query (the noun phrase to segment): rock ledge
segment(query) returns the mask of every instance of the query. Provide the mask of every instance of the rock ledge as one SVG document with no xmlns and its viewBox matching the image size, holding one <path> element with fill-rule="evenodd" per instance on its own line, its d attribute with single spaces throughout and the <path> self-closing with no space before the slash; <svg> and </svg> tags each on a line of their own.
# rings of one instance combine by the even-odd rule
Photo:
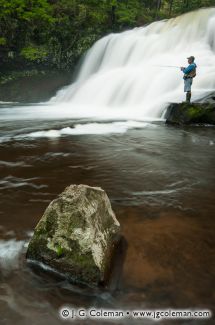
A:
<svg viewBox="0 0 215 325">
<path fill-rule="evenodd" d="M 168 124 L 184 125 L 195 124 L 210 124 L 215 125 L 215 104 L 211 103 L 188 103 L 184 102 L 186 103 L 171 103 L 167 109 L 165 116 L 167 125 Z"/>
</svg>

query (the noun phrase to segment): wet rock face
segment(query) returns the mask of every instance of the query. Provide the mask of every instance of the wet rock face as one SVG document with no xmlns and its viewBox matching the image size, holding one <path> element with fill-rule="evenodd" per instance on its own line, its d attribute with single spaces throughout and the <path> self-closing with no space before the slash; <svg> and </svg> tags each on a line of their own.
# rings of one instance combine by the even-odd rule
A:
<svg viewBox="0 0 215 325">
<path fill-rule="evenodd" d="M 106 280 L 111 264 L 112 257 L 119 238 L 120 226 L 112 210 L 110 202 L 105 192 L 100 188 L 91 187 L 84 185 L 71 185 L 57 198 L 51 202 L 35 229 L 34 235 L 28 246 L 27 255 L 27 259 L 42 262 L 69 277 L 72 281 L 76 282 L 85 283 L 89 285 L 96 285 Z"/>
<path fill-rule="evenodd" d="M 165 115 L 167 125 L 168 124 L 186 125 L 193 124 L 211 124 L 215 125 L 215 104 L 209 103 L 172 103 L 167 109 L 167 111 Z"/>
<path fill-rule="evenodd" d="M 208 103 L 215 104 L 215 92 L 212 92 L 207 95 L 203 97 L 199 100 L 198 99 L 198 103 Z"/>
</svg>

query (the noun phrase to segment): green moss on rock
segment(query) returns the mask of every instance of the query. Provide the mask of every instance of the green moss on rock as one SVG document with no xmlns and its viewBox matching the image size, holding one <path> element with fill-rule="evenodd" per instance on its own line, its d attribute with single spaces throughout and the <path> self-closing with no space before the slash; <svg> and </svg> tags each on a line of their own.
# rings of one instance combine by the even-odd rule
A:
<svg viewBox="0 0 215 325">
<path fill-rule="evenodd" d="M 57 256 L 60 257 L 62 256 L 64 251 L 61 245 L 59 243 L 56 247 Z"/>
<path fill-rule="evenodd" d="M 173 102 L 167 109 L 166 116 L 165 114 L 166 122 L 166 123 L 171 124 L 185 125 L 192 124 L 210 124 L 215 125 L 215 104 L 207 103 L 180 103 L 174 104 Z"/>
<path fill-rule="evenodd" d="M 116 240 L 119 236 L 119 224 L 111 208 L 111 205 L 105 192 L 99 188 L 94 188 L 83 185 L 74 185 L 65 189 L 63 193 L 48 206 L 43 216 L 35 229 L 34 235 L 29 245 L 26 257 L 46 264 L 70 277 L 73 281 L 95 285 L 104 280 L 111 263 L 111 258 Z"/>
</svg>

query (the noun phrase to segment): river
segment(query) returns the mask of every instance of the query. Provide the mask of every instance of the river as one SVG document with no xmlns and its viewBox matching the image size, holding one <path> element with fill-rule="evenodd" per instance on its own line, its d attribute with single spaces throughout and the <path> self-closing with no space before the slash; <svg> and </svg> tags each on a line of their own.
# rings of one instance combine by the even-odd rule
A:
<svg viewBox="0 0 215 325">
<path fill-rule="evenodd" d="M 214 202 L 215 180 L 215 136 L 213 127 L 189 127 L 181 129 L 165 125 L 163 121 L 149 122 L 127 121 L 96 121 L 92 119 L 30 120 L 17 119 L 16 122 L 5 118 L 1 125 L 0 162 L 0 189 L 1 193 L 0 206 L 0 234 L 1 282 L 0 286 L 1 324 L 59 324 L 58 309 L 65 304 L 79 307 L 134 308 L 213 308 L 215 267 L 214 260 L 214 222 L 215 209 Z M 124 263 L 117 287 L 114 291 L 97 292 L 79 288 L 64 281 L 60 281 L 46 275 L 35 273 L 26 264 L 25 255 L 27 244 L 34 228 L 49 202 L 54 198 L 68 185 L 81 183 L 101 187 L 106 190 L 111 200 L 116 215 L 122 226 L 122 233 L 128 244 Z M 3 107 L 1 116 L 16 111 L 18 107 Z M 58 130 L 68 129 L 77 131 L 70 134 Z"/>
</svg>

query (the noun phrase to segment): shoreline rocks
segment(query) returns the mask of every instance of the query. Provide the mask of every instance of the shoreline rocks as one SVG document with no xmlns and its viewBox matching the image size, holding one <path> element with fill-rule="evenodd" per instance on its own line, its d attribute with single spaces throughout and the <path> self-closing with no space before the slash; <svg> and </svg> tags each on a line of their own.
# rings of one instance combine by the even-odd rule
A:
<svg viewBox="0 0 215 325">
<path fill-rule="evenodd" d="M 211 103 L 190 103 L 184 102 L 182 103 L 173 103 L 169 105 L 165 114 L 166 122 L 168 124 L 181 125 L 204 124 L 208 124 L 215 125 L 215 104 Z"/>
<path fill-rule="evenodd" d="M 64 190 L 58 197 L 49 204 L 37 226 L 36 226 L 34 234 L 29 244 L 26 257 L 30 260 L 42 263 L 63 274 L 75 283 L 82 283 L 91 286 L 95 286 L 107 282 L 111 271 L 113 258 L 117 246 L 120 240 L 120 225 L 116 218 L 107 195 L 101 188 L 84 185 L 71 185 Z"/>
</svg>

